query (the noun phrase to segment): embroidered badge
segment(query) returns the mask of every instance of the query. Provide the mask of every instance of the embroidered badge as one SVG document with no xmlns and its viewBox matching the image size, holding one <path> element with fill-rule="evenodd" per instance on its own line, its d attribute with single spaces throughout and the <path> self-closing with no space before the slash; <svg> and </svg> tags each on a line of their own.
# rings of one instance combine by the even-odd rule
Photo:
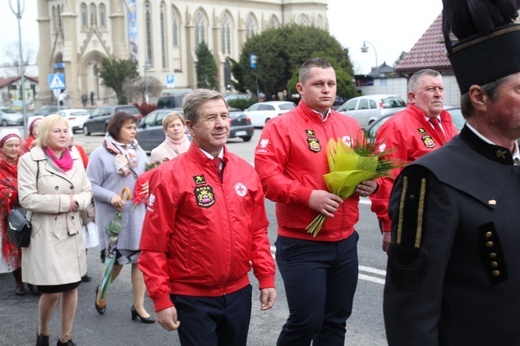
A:
<svg viewBox="0 0 520 346">
<path fill-rule="evenodd" d="M 199 186 L 201 187 L 196 187 L 194 191 L 197 205 L 204 208 L 208 208 L 214 205 L 216 201 L 215 200 L 215 196 L 213 192 L 213 190 L 211 186 Z"/>
<path fill-rule="evenodd" d="M 315 133 L 314 130 L 305 130 L 307 137 L 308 146 L 311 151 L 316 152 L 320 152 L 321 150 L 321 146 L 319 140 L 315 137 Z"/>
<path fill-rule="evenodd" d="M 347 146 L 352 147 L 353 141 L 351 137 L 347 135 L 346 136 L 342 136 L 342 140 Z"/>
<path fill-rule="evenodd" d="M 418 131 L 421 136 L 422 141 L 426 148 L 433 148 L 436 146 L 436 142 L 433 139 L 424 128 L 419 128 Z"/>
<path fill-rule="evenodd" d="M 260 141 L 260 147 L 262 148 L 266 148 L 269 143 L 269 139 L 265 138 L 262 138 Z"/>
<path fill-rule="evenodd" d="M 243 197 L 247 194 L 247 187 L 243 184 L 239 182 L 240 183 L 235 184 L 235 191 L 238 196 Z"/>
<path fill-rule="evenodd" d="M 193 176 L 194 181 L 196 185 L 206 184 L 206 181 L 204 175 L 195 175 L 197 176 Z"/>
<path fill-rule="evenodd" d="M 315 137 L 315 134 L 313 130 L 306 130 L 306 133 L 307 137 Z"/>
</svg>

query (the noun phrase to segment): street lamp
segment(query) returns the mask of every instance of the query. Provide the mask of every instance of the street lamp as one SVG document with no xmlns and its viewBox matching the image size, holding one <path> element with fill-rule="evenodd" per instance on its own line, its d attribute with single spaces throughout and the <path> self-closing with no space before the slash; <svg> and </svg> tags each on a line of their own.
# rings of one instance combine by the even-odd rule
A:
<svg viewBox="0 0 520 346">
<path fill-rule="evenodd" d="M 363 46 L 360 48 L 362 53 L 367 53 L 369 47 L 366 46 L 366 44 L 368 44 L 373 48 L 375 56 L 375 68 L 379 67 L 378 66 L 377 53 L 375 48 L 373 44 L 367 41 L 363 41 Z"/>
<path fill-rule="evenodd" d="M 25 138 L 27 135 L 27 128 L 26 105 L 26 99 L 24 87 L 25 82 L 24 73 L 24 66 L 22 50 L 21 22 L 23 11 L 24 13 L 24 4 L 23 0 L 21 5 L 19 0 L 17 0 L 17 6 L 15 10 L 12 4 L 12 0 L 9 0 L 9 4 L 12 12 L 17 17 L 18 23 L 19 48 L 19 57 L 20 61 L 19 64 L 21 83 L 20 89 L 22 98 L 22 112 L 24 121 L 23 122 L 23 134 Z"/>
<path fill-rule="evenodd" d="M 148 104 L 149 96 L 148 98 L 148 93 L 147 76 L 147 70 L 148 70 L 152 67 L 149 60 L 147 59 L 143 67 L 144 67 L 144 73 L 145 91 L 145 100 L 146 104 Z"/>
</svg>

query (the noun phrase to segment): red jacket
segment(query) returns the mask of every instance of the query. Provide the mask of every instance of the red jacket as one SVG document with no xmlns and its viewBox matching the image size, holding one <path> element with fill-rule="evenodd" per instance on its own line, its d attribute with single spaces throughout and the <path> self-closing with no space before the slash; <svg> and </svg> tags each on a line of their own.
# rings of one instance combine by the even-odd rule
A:
<svg viewBox="0 0 520 346">
<path fill-rule="evenodd" d="M 150 195 L 140 243 L 141 252 L 138 263 L 144 275 L 146 285 L 156 312 L 173 306 L 168 294 L 214 297 L 236 292 L 249 284 L 248 273 L 252 268 L 261 288 L 274 288 L 275 268 L 267 233 L 268 222 L 266 217 L 263 191 L 258 176 L 250 164 L 225 149 L 224 157 L 223 182 L 221 183 L 214 164 L 193 142 L 187 152 L 159 166 L 150 181 Z"/>
<path fill-rule="evenodd" d="M 321 115 L 310 108 L 301 101 L 296 108 L 269 121 L 264 128 L 258 145 L 255 152 L 255 167 L 260 177 L 267 198 L 276 202 L 276 214 L 278 222 L 278 234 L 287 237 L 310 240 L 325 241 L 337 241 L 349 237 L 354 231 L 354 226 L 359 218 L 358 202 L 359 198 L 354 194 L 343 202 L 333 218 L 327 218 L 321 230 L 315 238 L 304 229 L 319 214 L 308 206 L 309 197 L 313 190 L 327 190 L 323 176 L 329 172 L 326 150 L 326 146 L 329 140 L 341 138 L 347 143 L 363 139 L 363 134 L 358 123 L 351 117 L 332 111 L 324 122 Z"/>
<path fill-rule="evenodd" d="M 377 132 L 376 145 L 380 146 L 381 150 L 395 148 L 397 149 L 388 156 L 406 164 L 411 163 L 424 155 L 437 149 L 451 139 L 454 135 L 458 134 L 458 130 L 453 124 L 451 116 L 447 111 L 442 111 L 440 115 L 441 119 L 441 123 L 445 134 L 446 140 L 444 141 L 440 138 L 427 120 L 423 111 L 413 105 L 409 105 L 406 109 L 393 116 L 383 124 Z M 391 223 L 388 214 L 388 203 L 395 179 L 403 168 L 392 170 L 392 175 L 378 180 L 379 187 L 377 191 L 370 196 L 372 203 L 371 209 L 377 215 L 382 230 L 386 232 L 391 230 Z"/>
</svg>

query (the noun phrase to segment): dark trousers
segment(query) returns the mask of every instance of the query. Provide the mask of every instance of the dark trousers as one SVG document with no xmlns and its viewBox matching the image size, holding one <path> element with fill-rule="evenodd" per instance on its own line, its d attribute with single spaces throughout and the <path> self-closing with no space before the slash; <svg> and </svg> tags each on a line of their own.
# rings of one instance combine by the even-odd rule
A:
<svg viewBox="0 0 520 346">
<path fill-rule="evenodd" d="M 290 315 L 279 336 L 277 346 L 306 346 L 313 342 L 313 346 L 343 346 L 346 332 L 346 321 L 351 314 L 354 294 L 357 287 L 358 271 L 357 243 L 359 236 L 356 232 L 348 238 L 337 242 L 322 242 L 302 240 L 279 236 L 276 242 L 276 261 L 284 283 Z"/>
<path fill-rule="evenodd" d="M 247 343 L 247 338 L 251 314 L 251 305 L 252 287 L 249 285 L 244 288 L 231 294 L 217 297 L 198 297 L 177 295 L 171 297 L 177 310 L 178 319 L 181 323 L 178 332 L 181 345 L 186 346 L 245 346 Z"/>
</svg>

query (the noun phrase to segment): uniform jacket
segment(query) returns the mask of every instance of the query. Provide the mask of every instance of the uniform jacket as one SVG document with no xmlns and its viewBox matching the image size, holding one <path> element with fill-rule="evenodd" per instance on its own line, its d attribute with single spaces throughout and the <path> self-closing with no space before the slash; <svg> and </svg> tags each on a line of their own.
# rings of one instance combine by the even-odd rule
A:
<svg viewBox="0 0 520 346">
<path fill-rule="evenodd" d="M 440 149 L 420 159 L 402 171 L 391 197 L 389 213 L 392 219 L 392 240 L 384 296 L 384 312 L 387 335 L 390 346 L 477 345 L 520 345 L 520 330 L 517 325 L 520 320 L 520 241 L 518 204 L 520 193 L 520 166 L 514 166 L 509 149 L 484 143 L 474 132 L 465 126 L 459 135 Z M 421 193 L 425 197 L 421 208 Z"/>
<path fill-rule="evenodd" d="M 310 108 L 301 101 L 296 108 L 282 115 L 270 120 L 265 126 L 255 153 L 255 167 L 260 177 L 267 198 L 276 202 L 276 214 L 278 222 L 278 234 L 287 237 L 302 239 L 324 241 L 337 241 L 349 237 L 354 231 L 354 226 L 359 218 L 358 203 L 359 197 L 354 194 L 343 202 L 333 218 L 327 218 L 321 230 L 315 238 L 304 229 L 319 214 L 308 207 L 309 196 L 313 190 L 327 190 L 323 175 L 329 173 L 327 157 L 325 148 L 330 138 L 336 140 L 340 138 L 349 145 L 363 138 L 363 134 L 357 122 L 352 118 L 333 111 L 328 116 L 324 122 L 321 115 Z"/>
<path fill-rule="evenodd" d="M 61 285 L 80 281 L 82 276 L 86 273 L 86 260 L 85 251 L 81 229 L 80 210 L 85 209 L 90 202 L 92 195 L 91 185 L 85 173 L 82 161 L 78 155 L 72 152 L 73 166 L 70 170 L 64 173 L 54 168 L 47 161 L 43 150 L 37 146 L 21 157 L 19 161 L 18 169 L 19 198 L 21 206 L 28 210 L 32 225 L 31 241 L 29 247 L 22 249 L 22 269 L 23 281 L 36 285 Z M 79 210 L 69 213 L 71 193 L 79 205 Z"/>
<path fill-rule="evenodd" d="M 401 163 L 406 164 L 413 162 L 424 155 L 437 149 L 448 141 L 459 132 L 453 124 L 450 114 L 446 111 L 440 112 L 441 123 L 446 137 L 444 141 L 440 138 L 427 120 L 423 111 L 413 105 L 409 105 L 406 109 L 393 116 L 385 122 L 377 132 L 376 144 L 382 150 L 396 149 L 388 157 L 396 160 Z M 371 209 L 377 216 L 383 231 L 390 231 L 390 220 L 388 216 L 388 202 L 395 179 L 400 172 L 402 168 L 393 169 L 391 176 L 378 179 L 379 188 L 376 193 L 370 196 L 372 203 Z"/>
<path fill-rule="evenodd" d="M 134 187 L 138 178 L 145 170 L 147 159 L 145 152 L 139 147 L 135 150 L 138 158 L 138 165 L 133 168 L 137 176 L 130 174 L 127 177 L 117 173 L 114 162 L 115 155 L 108 151 L 104 146 L 100 146 L 91 153 L 87 170 L 87 175 L 92 184 L 96 216 L 96 223 L 100 232 L 100 249 L 106 248 L 108 236 L 104 231 L 105 227 L 114 217 L 118 209 L 110 204 L 110 198 L 114 195 L 120 195 L 123 188 L 128 187 L 133 197 Z M 145 205 L 141 204 L 134 205 L 131 200 L 124 206 L 121 214 L 122 220 L 122 229 L 118 237 L 117 248 L 121 250 L 137 251 L 139 248 L 139 244 L 145 212 Z"/>
<path fill-rule="evenodd" d="M 141 241 L 141 252 L 138 263 L 144 275 L 148 293 L 154 303 L 156 312 L 172 306 L 169 294 L 213 297 L 232 293 L 248 285 L 248 273 L 252 266 L 261 289 L 274 287 L 275 268 L 267 235 L 268 222 L 265 215 L 264 196 L 258 176 L 250 164 L 225 149 L 223 177 L 222 183 L 212 162 L 193 142 L 188 151 L 158 167 L 151 179 L 151 191 Z"/>
</svg>

